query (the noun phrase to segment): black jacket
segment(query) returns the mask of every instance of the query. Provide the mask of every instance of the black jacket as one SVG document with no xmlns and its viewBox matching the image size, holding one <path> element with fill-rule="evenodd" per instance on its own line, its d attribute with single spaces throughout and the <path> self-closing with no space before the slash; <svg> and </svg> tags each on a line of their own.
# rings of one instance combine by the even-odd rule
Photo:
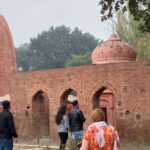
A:
<svg viewBox="0 0 150 150">
<path fill-rule="evenodd" d="M 13 117 L 12 113 L 7 110 L 2 110 L 4 111 L 0 113 L 0 139 L 11 139 L 14 138 L 12 137 L 17 138 L 17 135 L 14 124 Z"/>
<path fill-rule="evenodd" d="M 68 114 L 69 120 L 70 130 L 73 131 L 79 131 L 83 130 L 83 121 L 84 123 L 86 119 L 85 118 L 81 110 L 78 109 L 74 107 L 72 111 Z"/>
</svg>

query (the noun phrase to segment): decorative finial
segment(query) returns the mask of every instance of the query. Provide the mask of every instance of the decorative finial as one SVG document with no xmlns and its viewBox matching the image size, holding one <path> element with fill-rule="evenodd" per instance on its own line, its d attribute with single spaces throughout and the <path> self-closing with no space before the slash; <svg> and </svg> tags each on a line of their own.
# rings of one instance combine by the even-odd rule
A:
<svg viewBox="0 0 150 150">
<path fill-rule="evenodd" d="M 119 40 L 120 42 L 120 38 L 115 34 L 111 34 L 108 39 L 108 41 L 118 41 Z"/>
</svg>

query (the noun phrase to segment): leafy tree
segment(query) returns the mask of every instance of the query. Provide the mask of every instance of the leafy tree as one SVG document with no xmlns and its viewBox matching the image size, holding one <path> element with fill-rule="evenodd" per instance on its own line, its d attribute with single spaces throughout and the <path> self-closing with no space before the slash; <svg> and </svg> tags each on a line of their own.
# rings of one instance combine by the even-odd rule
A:
<svg viewBox="0 0 150 150">
<path fill-rule="evenodd" d="M 18 48 L 16 48 L 17 63 L 17 67 L 19 71 L 26 71 L 30 69 L 29 60 L 28 54 L 29 46 L 28 44 L 24 44 L 22 45 Z"/>
<path fill-rule="evenodd" d="M 73 54 L 70 56 L 65 64 L 66 67 L 71 66 L 77 66 L 82 65 L 91 64 L 91 54 L 92 53 L 88 52 L 84 54 L 77 54 L 79 55 Z"/>
<path fill-rule="evenodd" d="M 101 15 L 101 20 L 103 21 L 108 19 L 109 18 L 113 17 L 114 13 L 114 12 L 121 11 L 124 13 L 125 12 L 128 10 L 131 15 L 133 15 L 134 19 L 142 22 L 141 23 L 139 27 L 139 29 L 143 32 L 150 32 L 150 0 L 100 0 L 99 3 L 100 7 L 101 5 L 101 10 L 100 12 L 102 16 Z"/>
<path fill-rule="evenodd" d="M 59 27 L 55 27 L 57 28 L 51 27 L 49 31 L 45 31 L 38 35 L 37 38 L 35 38 L 31 39 L 30 46 L 29 54 L 31 59 L 30 63 L 31 67 L 32 70 L 43 69 L 58 67 L 62 67 L 64 66 L 64 62 L 67 58 L 68 53 L 69 55 L 70 48 L 71 46 L 69 41 L 70 35 L 70 28 L 64 27 L 66 26 L 63 26 Z"/>
<path fill-rule="evenodd" d="M 137 51 L 138 55 L 138 59 L 145 60 L 145 59 L 149 59 L 150 61 L 150 34 L 148 33 L 145 34 L 139 38 L 137 43 L 136 46 Z"/>
<path fill-rule="evenodd" d="M 28 58 L 28 69 L 33 70 L 46 69 L 51 68 L 55 68 L 64 67 L 67 60 L 72 54 L 82 54 L 87 52 L 91 52 L 97 45 L 98 44 L 98 40 L 88 33 L 83 33 L 77 28 L 76 27 L 73 31 L 69 28 L 64 26 L 54 27 L 52 25 L 48 31 L 44 31 L 37 36 L 38 37 L 30 39 L 29 47 L 26 54 L 23 56 Z M 20 66 L 25 70 L 23 64 L 22 66 L 22 61 L 18 60 Z M 18 59 L 22 59 L 19 56 Z"/>
<path fill-rule="evenodd" d="M 139 27 L 140 22 L 135 21 L 131 15 L 126 16 L 126 15 L 121 12 L 118 12 L 117 15 L 117 20 L 115 24 L 114 23 L 115 29 L 120 38 L 134 46 L 136 45 L 137 41 L 137 39 L 143 34 L 140 32 L 138 27 Z"/>
<path fill-rule="evenodd" d="M 115 29 L 117 33 L 122 40 L 126 41 L 132 45 L 134 46 L 137 51 L 137 58 L 140 59 L 150 59 L 150 33 L 144 33 L 140 32 L 139 28 L 140 22 L 133 20 L 133 17 L 131 15 L 127 16 L 120 12 L 119 12 L 117 16 L 117 22 L 115 24 Z"/>
</svg>

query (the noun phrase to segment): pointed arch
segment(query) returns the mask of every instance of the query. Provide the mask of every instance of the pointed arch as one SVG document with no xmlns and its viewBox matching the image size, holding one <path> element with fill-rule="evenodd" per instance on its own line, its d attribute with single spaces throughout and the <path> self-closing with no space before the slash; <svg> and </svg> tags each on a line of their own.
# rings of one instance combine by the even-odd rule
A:
<svg viewBox="0 0 150 150">
<path fill-rule="evenodd" d="M 106 121 L 110 124 L 116 125 L 115 124 L 115 119 L 114 119 L 116 107 L 115 105 L 116 103 L 116 99 L 118 94 L 114 88 L 110 84 L 106 83 L 100 83 L 102 84 L 97 85 L 99 84 L 96 85 L 94 90 L 92 91 L 91 96 L 92 103 L 93 107 L 93 109 L 98 108 L 100 107 L 104 112 L 106 117 Z"/>
<path fill-rule="evenodd" d="M 117 99 L 118 95 L 118 93 L 116 89 L 116 88 L 113 87 L 110 83 L 106 82 L 99 82 L 101 83 L 97 83 L 94 87 L 93 89 L 92 87 L 92 89 L 89 96 L 91 101 L 93 101 L 93 98 L 96 92 L 98 91 L 102 92 L 106 89 L 110 89 L 114 95 L 115 99 Z"/>
<path fill-rule="evenodd" d="M 73 89 L 71 88 L 67 88 L 69 89 L 64 90 L 61 96 L 60 97 L 60 105 L 66 105 L 67 103 L 68 97 L 70 93 L 75 94 L 77 97 L 77 92 Z"/>
<path fill-rule="evenodd" d="M 49 130 L 50 132 L 49 127 L 49 100 L 47 94 L 41 90 L 37 90 L 37 92 L 33 95 L 32 100 L 32 123 L 33 129 L 34 133 L 33 131 L 35 137 L 40 138 L 45 136 L 49 136 Z"/>
<path fill-rule="evenodd" d="M 27 104 L 25 105 L 31 105 L 32 103 L 32 99 L 35 94 L 39 91 L 43 91 L 48 97 L 48 98 L 50 101 L 49 97 L 50 98 L 48 90 L 48 88 L 44 86 L 39 86 L 35 88 L 33 89 L 35 90 L 33 90 L 28 94 L 27 99 Z"/>
</svg>

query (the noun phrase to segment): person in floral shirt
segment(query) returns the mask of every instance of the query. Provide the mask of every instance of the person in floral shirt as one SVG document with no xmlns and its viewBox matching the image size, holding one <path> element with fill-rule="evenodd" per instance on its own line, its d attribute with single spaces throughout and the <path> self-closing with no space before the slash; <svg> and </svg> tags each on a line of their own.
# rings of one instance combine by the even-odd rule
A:
<svg viewBox="0 0 150 150">
<path fill-rule="evenodd" d="M 81 150 L 118 150 L 120 149 L 120 145 L 119 138 L 117 131 L 114 127 L 106 124 L 105 119 L 105 115 L 102 109 L 98 108 L 97 108 L 92 112 L 91 117 L 94 123 L 91 124 L 88 128 L 84 135 L 83 139 L 82 140 L 82 145 L 80 149 Z"/>
</svg>

